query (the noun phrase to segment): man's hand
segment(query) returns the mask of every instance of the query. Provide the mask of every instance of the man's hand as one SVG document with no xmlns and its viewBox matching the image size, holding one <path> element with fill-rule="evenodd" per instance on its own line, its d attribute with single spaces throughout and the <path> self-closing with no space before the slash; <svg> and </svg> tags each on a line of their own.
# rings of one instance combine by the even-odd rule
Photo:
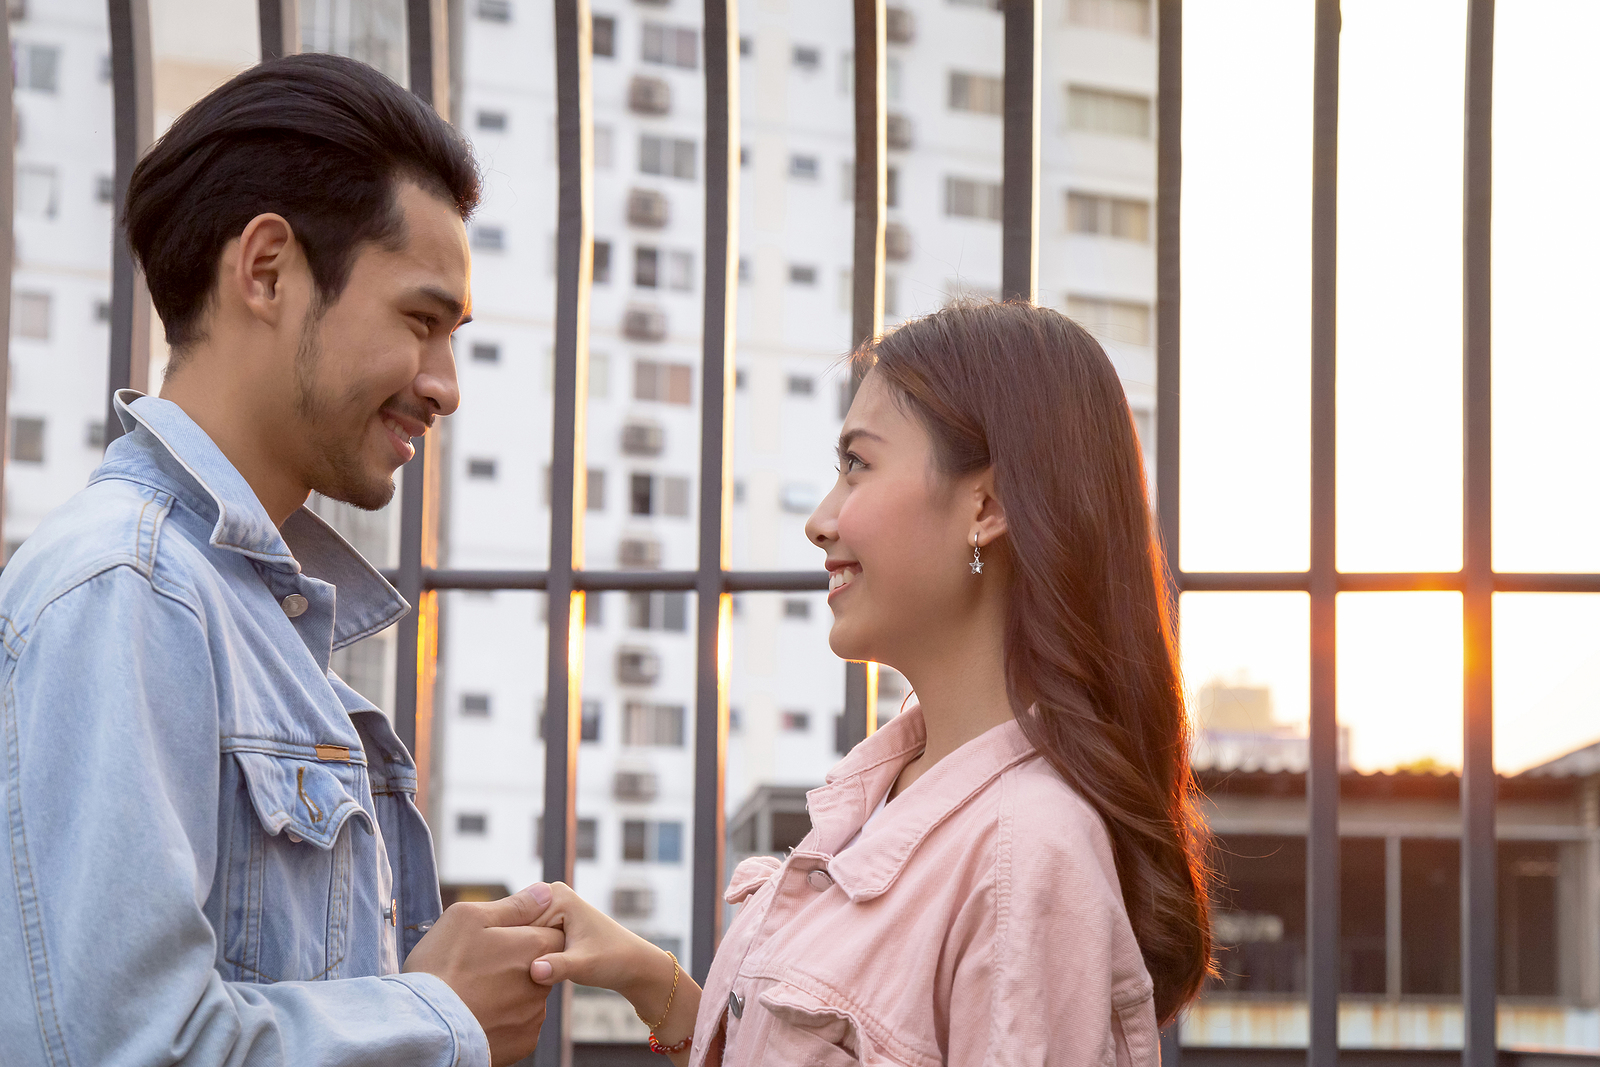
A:
<svg viewBox="0 0 1600 1067">
<path fill-rule="evenodd" d="M 529 925 L 551 904 L 552 895 L 549 887 L 541 883 L 498 901 L 483 903 L 458 903 L 450 906 L 405 960 L 403 971 L 429 973 L 443 980 L 463 1001 L 486 1032 L 494 1067 L 516 1063 L 535 1049 L 544 1018 L 549 986 L 536 984 L 529 975 L 533 960 L 564 948 L 564 936 L 560 930 Z"/>
</svg>

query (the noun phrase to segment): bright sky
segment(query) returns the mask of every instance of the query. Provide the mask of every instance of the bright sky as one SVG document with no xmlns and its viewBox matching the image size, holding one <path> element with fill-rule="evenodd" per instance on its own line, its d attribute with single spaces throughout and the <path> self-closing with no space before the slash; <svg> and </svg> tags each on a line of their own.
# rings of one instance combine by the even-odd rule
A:
<svg viewBox="0 0 1600 1067">
<path fill-rule="evenodd" d="M 1312 18 L 1311 0 L 1211 0 L 1184 8 L 1183 357 L 1183 568 L 1191 570 L 1300 570 L 1307 566 Z M 1343 0 L 1339 202 L 1339 567 L 1348 570 L 1455 570 L 1461 565 L 1461 166 L 1466 0 Z M 1600 93 L 1589 76 L 1587 44 L 1600 36 L 1600 5 L 1586 0 L 1518 0 L 1497 8 L 1494 183 L 1495 565 L 1502 570 L 1600 570 L 1600 495 L 1591 487 L 1598 449 L 1587 405 L 1600 395 L 1600 344 L 1589 320 L 1600 281 L 1600 201 L 1592 193 L 1600 147 L 1587 133 Z M 1340 720 L 1351 727 L 1354 764 L 1368 771 L 1425 758 L 1458 766 L 1461 752 L 1461 608 L 1457 593 L 1341 595 L 1338 620 Z M 1600 738 L 1600 596 L 1501 595 L 1496 598 L 1496 763 L 1511 772 Z M 1307 598 L 1301 594 L 1189 594 L 1183 605 L 1185 674 L 1192 689 L 1218 676 L 1270 685 L 1280 721 L 1307 718 Z"/>
</svg>

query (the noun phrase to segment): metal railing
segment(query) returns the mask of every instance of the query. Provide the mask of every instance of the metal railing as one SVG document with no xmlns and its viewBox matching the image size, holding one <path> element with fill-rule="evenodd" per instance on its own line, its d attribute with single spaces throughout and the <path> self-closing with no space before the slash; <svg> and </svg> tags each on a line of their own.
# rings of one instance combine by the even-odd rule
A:
<svg viewBox="0 0 1600 1067">
<path fill-rule="evenodd" d="M 1463 594 L 1465 627 L 1462 910 L 1465 1065 L 1491 1067 L 1496 1057 L 1495 791 L 1492 755 L 1492 596 L 1495 591 L 1600 592 L 1600 575 L 1495 573 L 1491 564 L 1489 273 L 1493 0 L 1469 0 L 1464 195 L 1464 567 L 1458 572 L 1350 573 L 1336 569 L 1335 311 L 1340 10 L 1338 0 L 1316 0 L 1312 187 L 1311 434 L 1310 568 L 1303 572 L 1196 573 L 1179 571 L 1180 234 L 1183 10 L 1181 0 L 1158 0 L 1156 485 L 1160 534 L 1170 553 L 1172 591 L 1300 591 L 1309 593 L 1311 686 L 1307 908 L 1310 1065 L 1336 1065 L 1339 950 L 1335 602 L 1340 591 L 1449 590 Z M 581 632 L 585 593 L 602 590 L 693 590 L 697 595 L 694 828 L 691 971 L 703 981 L 720 934 L 728 666 L 725 655 L 731 592 L 823 589 L 823 572 L 741 572 L 729 570 L 730 434 L 738 220 L 738 41 L 736 0 L 705 0 L 706 205 L 699 551 L 695 571 L 590 571 L 583 568 L 584 423 L 592 237 L 591 15 L 587 0 L 555 0 L 558 190 L 550 567 L 524 571 L 456 570 L 437 567 L 438 454 L 425 447 L 402 473 L 400 561 L 393 581 L 415 608 L 399 627 L 395 708 L 396 725 L 426 776 L 439 590 L 543 589 L 549 597 L 547 707 L 567 709 L 547 724 L 543 856 L 545 877 L 572 880 L 575 835 L 574 783 L 580 718 L 581 657 L 568 655 Z M 1037 268 L 1041 0 L 1005 0 L 1002 293 L 1032 299 Z M 884 0 L 854 0 L 855 171 L 852 336 L 858 342 L 882 327 L 886 177 L 885 8 Z M 116 127 L 116 189 L 120 203 L 133 164 L 150 137 L 149 0 L 109 0 Z M 120 234 L 114 260 L 110 387 L 127 386 L 147 367 L 147 307 Z M 446 113 L 446 6 L 443 0 L 406 0 L 411 88 Z M 859 740 L 873 729 L 875 672 L 854 663 L 846 668 L 846 739 Z M 295 48 L 296 0 L 259 0 L 264 56 Z M 536 1062 L 557 1065 L 570 1047 L 566 992 L 556 991 Z M 1162 1040 L 1168 1063 L 1180 1053 L 1171 1029 Z"/>
</svg>

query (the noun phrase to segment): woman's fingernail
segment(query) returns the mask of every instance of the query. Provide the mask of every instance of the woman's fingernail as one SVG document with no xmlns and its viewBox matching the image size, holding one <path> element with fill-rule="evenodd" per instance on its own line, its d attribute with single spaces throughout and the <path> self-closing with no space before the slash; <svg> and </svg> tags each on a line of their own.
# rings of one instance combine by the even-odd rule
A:
<svg viewBox="0 0 1600 1067">
<path fill-rule="evenodd" d="M 553 891 L 548 883 L 537 883 L 530 887 L 529 892 L 534 901 L 541 907 L 547 906 L 553 898 Z"/>
<path fill-rule="evenodd" d="M 531 970 L 532 978 L 536 981 L 547 981 L 551 976 L 553 969 L 549 962 L 542 960 L 537 960 L 532 963 Z"/>
</svg>

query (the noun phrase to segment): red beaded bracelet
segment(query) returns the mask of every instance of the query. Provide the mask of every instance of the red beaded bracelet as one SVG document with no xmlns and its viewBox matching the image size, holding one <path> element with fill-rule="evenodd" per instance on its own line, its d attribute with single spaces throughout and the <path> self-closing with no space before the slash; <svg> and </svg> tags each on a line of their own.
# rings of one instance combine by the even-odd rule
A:
<svg viewBox="0 0 1600 1067">
<path fill-rule="evenodd" d="M 682 1052 L 689 1049 L 692 1041 L 692 1033 L 684 1038 L 679 1042 L 670 1046 L 665 1046 L 660 1043 L 653 1031 L 649 1035 L 648 1043 L 651 1051 L 660 1054 L 670 1054 Z"/>
</svg>

